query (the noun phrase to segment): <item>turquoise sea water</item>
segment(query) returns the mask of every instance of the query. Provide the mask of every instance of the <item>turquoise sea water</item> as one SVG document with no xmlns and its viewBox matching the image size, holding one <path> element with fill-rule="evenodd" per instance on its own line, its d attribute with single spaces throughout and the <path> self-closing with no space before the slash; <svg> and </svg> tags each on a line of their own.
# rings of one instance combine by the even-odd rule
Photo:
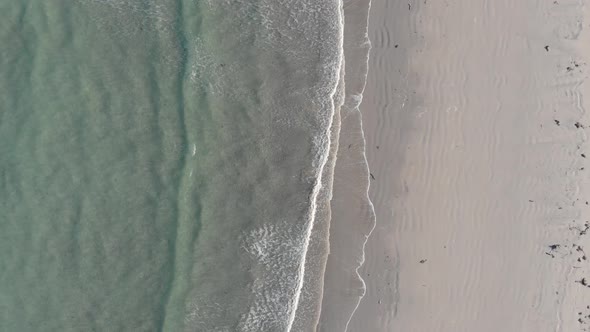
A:
<svg viewBox="0 0 590 332">
<path fill-rule="evenodd" d="M 0 0 L 0 265 L 0 331 L 285 331 L 292 324 L 301 286 L 302 270 L 321 170 L 326 158 L 336 85 L 341 61 L 339 1 L 241 1 L 56 0 L 48 1 Z"/>
</svg>

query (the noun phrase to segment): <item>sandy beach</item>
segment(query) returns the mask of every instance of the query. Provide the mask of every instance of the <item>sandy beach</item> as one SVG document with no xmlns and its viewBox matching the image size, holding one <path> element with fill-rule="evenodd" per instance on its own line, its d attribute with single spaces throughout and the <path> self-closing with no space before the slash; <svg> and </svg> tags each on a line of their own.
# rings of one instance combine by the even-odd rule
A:
<svg viewBox="0 0 590 332">
<path fill-rule="evenodd" d="M 475 0 L 399 2 L 372 0 L 368 31 L 371 44 L 368 78 L 361 109 L 371 175 L 370 197 L 375 207 L 377 225 L 367 244 L 361 275 L 368 289 L 348 326 L 348 331 L 460 332 L 487 331 L 587 331 L 590 327 L 590 265 L 585 253 L 590 253 L 588 189 L 590 148 L 587 142 L 590 120 L 587 110 L 589 47 L 589 13 L 586 1 L 495 1 Z M 342 280 L 331 276 L 329 259 L 325 285 Z M 331 250 L 347 246 L 331 237 Z M 338 160 L 335 173 L 334 196 L 338 195 Z M 352 283 L 347 290 L 354 295 L 359 287 Z"/>
<path fill-rule="evenodd" d="M 590 0 L 260 0 L 256 1 L 204 0 L 113 0 L 41 1 L 15 0 L 0 2 L 0 88 L 0 331 L 411 332 L 590 332 L 590 117 L 588 113 L 590 46 Z"/>
<path fill-rule="evenodd" d="M 344 67 L 341 74 L 342 94 L 341 106 L 336 109 L 334 122 L 340 125 L 332 127 L 332 134 L 337 133 L 337 145 L 332 147 L 331 152 L 337 154 L 333 171 L 333 182 L 331 186 L 329 229 L 329 247 L 323 282 L 320 314 L 316 330 L 321 331 L 345 331 L 365 291 L 366 287 L 358 271 L 364 262 L 364 247 L 368 238 L 375 226 L 374 208 L 368 197 L 370 175 L 366 158 L 366 144 L 362 127 L 360 105 L 366 80 L 369 45 L 367 33 L 367 23 L 370 0 L 344 1 L 342 10 L 344 27 L 343 45 Z"/>
</svg>

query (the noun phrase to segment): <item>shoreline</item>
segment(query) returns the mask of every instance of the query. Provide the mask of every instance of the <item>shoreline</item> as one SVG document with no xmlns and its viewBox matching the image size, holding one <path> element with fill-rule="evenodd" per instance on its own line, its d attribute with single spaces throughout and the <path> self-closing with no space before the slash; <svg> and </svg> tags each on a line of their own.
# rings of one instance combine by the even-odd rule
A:
<svg viewBox="0 0 590 332">
<path fill-rule="evenodd" d="M 314 330 L 319 321 L 321 310 L 325 270 L 329 252 L 329 233 L 331 214 L 331 206 L 330 201 L 332 197 L 334 168 L 336 161 L 340 131 L 340 110 L 344 97 L 344 68 L 341 67 L 339 80 L 333 100 L 335 105 L 330 135 L 331 136 L 329 154 L 326 166 L 321 174 L 322 186 L 318 195 L 318 205 L 315 219 L 313 221 L 312 231 L 307 251 L 311 253 L 305 261 L 305 273 L 303 277 L 303 286 L 301 290 L 301 299 L 295 313 L 296 317 L 290 330 L 299 331 Z"/>
<path fill-rule="evenodd" d="M 344 66 L 344 102 L 340 109 L 340 132 L 334 169 L 332 195 L 330 204 L 331 212 L 329 235 L 329 252 L 325 270 L 321 309 L 317 327 L 318 331 L 345 331 L 365 292 L 365 284 L 358 270 L 364 261 L 364 246 L 375 225 L 374 210 L 368 196 L 370 177 L 365 151 L 365 142 L 359 108 L 366 81 L 368 58 L 370 43 L 366 35 L 370 0 L 358 2 L 343 2 L 344 34 L 343 40 Z"/>
</svg>

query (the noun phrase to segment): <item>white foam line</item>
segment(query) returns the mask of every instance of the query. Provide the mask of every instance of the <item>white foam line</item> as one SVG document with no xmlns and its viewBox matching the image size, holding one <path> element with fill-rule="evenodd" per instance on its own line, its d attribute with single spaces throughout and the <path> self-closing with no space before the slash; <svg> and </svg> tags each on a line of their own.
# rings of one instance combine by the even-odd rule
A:
<svg viewBox="0 0 590 332">
<path fill-rule="evenodd" d="M 330 132 L 333 122 L 333 118 L 335 110 L 334 96 L 336 95 L 338 88 L 338 83 L 341 78 L 341 69 L 343 62 L 343 44 L 344 22 L 342 6 L 343 6 L 343 0 L 338 0 L 339 5 L 338 16 L 339 23 L 338 28 L 338 46 L 340 50 L 337 61 L 337 78 L 334 83 L 334 86 L 330 94 L 331 110 L 329 117 L 325 135 L 326 135 L 325 149 L 321 155 L 320 166 L 318 170 L 316 183 L 312 191 L 310 206 L 310 213 L 304 241 L 304 251 L 299 264 L 298 283 L 294 299 L 293 308 L 288 319 L 287 332 L 291 331 L 294 322 L 300 299 L 304 281 L 306 258 L 311 237 L 317 209 L 317 201 L 318 195 L 322 186 L 322 178 L 323 170 L 328 160 L 330 150 L 331 140 Z"/>
<path fill-rule="evenodd" d="M 369 197 L 370 179 L 370 175 L 367 173 L 367 179 L 369 186 L 367 186 L 366 197 L 368 203 L 369 203 L 372 213 L 373 220 L 373 224 L 371 230 L 365 236 L 365 240 L 362 245 L 362 255 L 361 260 L 355 271 L 362 284 L 363 293 L 359 298 L 357 303 L 350 316 L 345 326 L 344 332 L 348 331 L 347 330 L 351 320 L 359 306 L 362 299 L 366 293 L 366 284 L 364 280 L 359 272 L 359 270 L 363 265 L 365 261 L 365 247 L 368 240 L 372 233 L 376 227 L 376 218 L 374 206 L 372 202 Z M 363 153 L 363 158 L 366 164 L 368 170 L 368 161 L 366 157 L 366 153 Z M 366 148 L 366 141 L 364 137 L 364 131 L 361 130 L 363 141 Z M 361 120 L 361 126 L 362 128 L 362 118 Z"/>
<path fill-rule="evenodd" d="M 366 195 L 365 197 L 371 209 L 373 221 L 371 230 L 365 236 L 365 240 L 362 245 L 362 257 L 355 271 L 362 284 L 363 291 L 362 295 L 358 299 L 358 301 L 349 318 L 345 326 L 344 332 L 346 332 L 350 323 L 362 300 L 366 293 L 366 284 L 359 271 L 359 270 L 363 265 L 365 261 L 365 247 L 370 236 L 376 227 L 376 216 L 374 206 L 369 196 L 370 182 L 370 175 L 367 157 L 366 156 L 366 141 L 362 123 L 362 113 L 359 117 L 360 121 L 360 126 L 361 136 L 363 143 L 363 147 L 364 149 L 362 155 L 366 168 L 367 186 Z M 360 100 L 355 109 L 360 113 L 359 107 L 362 102 L 363 95 L 366 85 L 368 70 L 368 66 L 371 44 L 368 35 L 368 27 L 369 19 L 367 19 L 367 28 L 366 33 L 367 35 L 366 40 L 369 45 L 369 49 L 365 60 L 367 71 L 365 74 L 363 87 L 360 93 Z M 370 13 L 371 5 L 371 1 L 369 1 L 367 13 Z"/>
</svg>

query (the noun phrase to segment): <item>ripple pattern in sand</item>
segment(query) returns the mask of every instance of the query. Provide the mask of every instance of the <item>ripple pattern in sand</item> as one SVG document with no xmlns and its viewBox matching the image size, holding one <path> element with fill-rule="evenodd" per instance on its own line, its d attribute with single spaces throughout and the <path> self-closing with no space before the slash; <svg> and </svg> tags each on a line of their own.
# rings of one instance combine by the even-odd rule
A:
<svg viewBox="0 0 590 332">
<path fill-rule="evenodd" d="M 352 322 L 350 331 L 574 331 L 586 328 L 584 318 L 577 317 L 583 301 L 588 302 L 590 292 L 580 295 L 580 281 L 585 270 L 583 248 L 584 217 L 589 213 L 584 194 L 587 142 L 584 93 L 587 89 L 585 60 L 589 54 L 578 45 L 584 34 L 584 1 L 491 1 L 410 1 L 410 4 L 373 1 L 369 36 L 373 43 L 367 87 L 362 108 L 367 136 L 369 165 L 377 180 L 372 182 L 371 195 L 377 213 L 377 228 L 367 246 L 367 263 L 363 272 L 367 282 L 367 295 L 358 310 L 358 318 Z M 558 252 L 551 249 L 553 244 L 560 244 Z"/>
</svg>

